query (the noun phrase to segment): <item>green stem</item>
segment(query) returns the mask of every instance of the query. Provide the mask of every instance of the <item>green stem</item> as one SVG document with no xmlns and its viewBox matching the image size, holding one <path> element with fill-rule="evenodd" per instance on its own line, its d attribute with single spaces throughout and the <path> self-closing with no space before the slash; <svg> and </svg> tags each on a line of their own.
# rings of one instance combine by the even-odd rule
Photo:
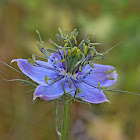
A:
<svg viewBox="0 0 140 140">
<path fill-rule="evenodd" d="M 55 122 L 56 132 L 59 138 L 60 138 L 61 134 L 59 131 L 58 121 L 59 117 L 59 105 L 56 101 L 55 104 L 56 104 L 56 108 L 55 112 L 56 110 L 55 115 L 56 115 Z"/>
<path fill-rule="evenodd" d="M 65 104 L 64 102 L 63 108 L 62 112 L 63 110 L 62 115 L 62 119 L 63 123 L 62 121 L 61 132 L 61 136 L 60 140 L 66 140 L 66 135 L 67 123 L 67 119 L 68 107 L 68 103 Z"/>
</svg>

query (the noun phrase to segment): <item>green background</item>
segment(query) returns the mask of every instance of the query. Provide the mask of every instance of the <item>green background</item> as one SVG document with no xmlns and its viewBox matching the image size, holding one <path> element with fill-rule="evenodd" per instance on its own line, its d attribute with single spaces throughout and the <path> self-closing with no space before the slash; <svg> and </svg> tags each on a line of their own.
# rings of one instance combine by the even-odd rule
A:
<svg viewBox="0 0 140 140">
<path fill-rule="evenodd" d="M 48 42 L 50 38 L 56 42 L 55 34 L 58 33 L 59 26 L 63 31 L 67 29 L 70 33 L 75 28 L 79 30 L 78 41 L 82 40 L 84 29 L 88 33 L 92 33 L 92 42 L 100 42 L 104 44 L 102 46 L 98 46 L 97 51 L 102 52 L 110 48 L 119 42 L 123 41 L 120 45 L 110 51 L 105 60 L 97 61 L 101 64 L 106 64 L 114 66 L 117 70 L 118 75 L 118 79 L 116 83 L 112 88 L 135 92 L 140 94 L 140 43 L 140 0 L 67 0 L 18 0 L 0 0 L 0 60 L 9 64 L 12 59 L 19 58 L 29 58 L 34 53 L 40 55 L 42 55 L 37 48 L 36 42 L 38 39 L 36 32 L 36 28 L 40 33 L 47 46 L 52 47 Z M 140 96 L 123 93 L 105 92 L 106 95 L 111 102 L 111 104 L 105 103 L 97 105 L 91 104 L 82 104 L 74 102 L 69 104 L 67 139 L 70 140 L 89 140 L 89 138 L 96 140 L 140 140 Z M 16 82 L 9 82 L 3 79 L 9 79 L 22 78 L 22 75 L 19 74 L 11 69 L 0 63 L 0 140 L 56 140 L 57 138 L 54 121 L 55 117 L 55 103 L 53 102 L 46 105 L 46 102 L 37 100 L 33 103 L 32 98 L 33 92 L 24 93 L 34 88 L 30 86 L 21 85 Z M 11 65 L 18 69 L 15 63 Z"/>
</svg>

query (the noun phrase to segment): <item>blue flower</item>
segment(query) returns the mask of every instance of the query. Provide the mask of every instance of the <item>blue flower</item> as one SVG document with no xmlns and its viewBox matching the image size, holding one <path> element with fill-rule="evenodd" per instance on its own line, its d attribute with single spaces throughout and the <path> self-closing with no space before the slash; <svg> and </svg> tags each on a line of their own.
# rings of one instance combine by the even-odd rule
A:
<svg viewBox="0 0 140 140">
<path fill-rule="evenodd" d="M 36 89 L 33 95 L 33 100 L 39 98 L 44 101 L 53 100 L 61 97 L 64 93 L 64 91 L 75 98 L 80 99 L 86 102 L 98 104 L 98 103 L 109 102 L 109 101 L 101 89 L 107 88 L 111 86 L 116 82 L 117 76 L 115 68 L 111 66 L 92 63 L 91 60 L 95 61 L 102 58 L 103 54 L 97 52 L 93 45 L 98 45 L 98 43 L 91 43 L 86 37 L 78 46 L 77 43 L 76 38 L 78 34 L 77 30 L 74 30 L 69 37 L 63 35 L 61 31 L 61 38 L 58 34 L 57 36 L 62 46 L 59 46 L 50 40 L 50 42 L 57 50 L 50 50 L 54 52 L 50 54 L 49 49 L 45 49 L 43 45 L 41 39 L 39 43 L 38 41 L 40 51 L 47 57 L 48 61 L 42 61 L 34 59 L 15 59 L 11 62 L 16 62 L 20 70 L 31 79 L 35 82 L 39 84 Z M 64 43 L 61 43 L 63 39 Z"/>
</svg>

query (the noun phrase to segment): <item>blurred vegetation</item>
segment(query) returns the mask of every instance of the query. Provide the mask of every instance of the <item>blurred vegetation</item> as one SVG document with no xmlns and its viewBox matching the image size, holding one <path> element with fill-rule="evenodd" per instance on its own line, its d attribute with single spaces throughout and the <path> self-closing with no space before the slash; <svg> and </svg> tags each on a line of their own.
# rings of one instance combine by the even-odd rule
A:
<svg viewBox="0 0 140 140">
<path fill-rule="evenodd" d="M 52 47 L 48 43 L 49 38 L 56 41 L 55 35 L 58 31 L 59 26 L 63 30 L 71 31 L 75 28 L 77 28 L 79 32 L 78 38 L 81 40 L 85 29 L 87 33 L 93 34 L 92 41 L 97 42 L 102 42 L 104 46 L 98 46 L 98 51 L 101 52 L 108 49 L 119 42 L 123 41 L 120 45 L 111 51 L 104 60 L 99 61 L 99 63 L 111 65 L 117 68 L 118 76 L 118 81 L 113 88 L 140 93 L 140 62 L 139 64 L 140 56 L 140 0 L 93 0 L 67 0 L 19 0 L 0 0 L 0 60 L 9 64 L 12 59 L 17 58 L 29 58 L 34 53 L 39 55 L 43 55 L 37 50 L 36 42 L 38 39 L 36 32 L 36 28 L 40 33 L 47 46 Z M 36 103 L 32 101 L 32 92 L 24 92 L 33 89 L 33 87 L 20 85 L 16 82 L 8 82 L 2 79 L 22 78 L 22 76 L 0 63 L 0 97 L 0 140 L 44 140 L 49 139 L 53 140 L 57 139 L 54 122 L 55 116 L 55 104 L 54 102 L 47 104 L 45 102 L 37 100 Z M 80 134 L 92 140 L 139 140 L 140 138 L 140 96 L 121 93 L 106 92 L 107 97 L 111 100 L 111 104 L 106 103 L 97 105 L 90 105 L 75 103 L 69 105 L 68 132 L 68 140 L 76 140 L 80 139 Z M 76 124 L 77 120 L 80 120 L 81 124 Z M 74 132 L 75 128 L 81 132 Z M 17 68 L 16 64 L 11 64 L 16 68 Z M 79 129 L 80 125 L 82 128 Z"/>
</svg>

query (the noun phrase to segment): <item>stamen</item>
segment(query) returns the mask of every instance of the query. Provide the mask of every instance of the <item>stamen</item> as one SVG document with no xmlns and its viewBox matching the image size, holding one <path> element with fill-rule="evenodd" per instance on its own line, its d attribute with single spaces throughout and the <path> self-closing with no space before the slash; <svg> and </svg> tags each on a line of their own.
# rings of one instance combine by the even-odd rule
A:
<svg viewBox="0 0 140 140">
<path fill-rule="evenodd" d="M 102 43 L 90 43 L 91 46 L 95 46 L 102 45 Z"/>
<path fill-rule="evenodd" d="M 91 63 L 89 61 L 89 65 L 93 68 L 95 68 L 95 66 Z"/>
<path fill-rule="evenodd" d="M 72 50 L 68 49 L 68 57 L 72 56 L 71 55 L 71 51 Z"/>
<path fill-rule="evenodd" d="M 29 64 L 34 65 L 35 63 L 35 61 L 30 58 L 28 58 L 28 60 Z"/>
<path fill-rule="evenodd" d="M 79 48 L 77 51 L 77 56 L 79 60 L 81 55 L 81 50 Z"/>
<path fill-rule="evenodd" d="M 98 82 L 98 88 L 100 88 L 100 82 Z"/>
<path fill-rule="evenodd" d="M 32 60 L 35 61 L 36 61 L 36 57 L 35 54 L 32 54 Z"/>
<path fill-rule="evenodd" d="M 84 55 L 86 56 L 87 55 L 88 47 L 86 46 L 85 45 L 83 49 L 84 51 Z"/>
<path fill-rule="evenodd" d="M 86 40 L 82 40 L 78 46 L 79 49 L 81 49 L 81 47 L 85 41 Z"/>
<path fill-rule="evenodd" d="M 82 62 L 85 58 L 84 54 L 81 52 L 82 57 L 81 60 L 80 60 L 73 66 L 76 67 L 81 63 L 82 63 Z"/>
<path fill-rule="evenodd" d="M 116 70 L 117 69 L 111 69 L 107 71 L 106 70 L 106 74 L 108 74 Z"/>
<path fill-rule="evenodd" d="M 47 79 L 48 80 L 47 76 L 46 75 L 44 78 L 45 83 L 49 84 L 48 83 Z"/>
<path fill-rule="evenodd" d="M 56 36 L 57 40 L 61 43 L 62 47 L 63 45 L 62 41 L 59 35 L 57 33 Z"/>
<path fill-rule="evenodd" d="M 65 37 L 63 35 L 63 33 L 60 28 L 59 26 L 59 29 L 58 29 L 61 36 L 61 38 Z"/>
<path fill-rule="evenodd" d="M 109 80 L 115 80 L 115 78 L 106 78 Z"/>
<path fill-rule="evenodd" d="M 65 62 L 65 59 L 60 59 L 59 62 Z"/>
<path fill-rule="evenodd" d="M 48 48 L 47 47 L 47 51 L 51 53 L 56 53 L 56 50 Z"/>
<path fill-rule="evenodd" d="M 75 45 L 77 45 L 77 41 L 75 37 L 76 36 L 72 36 L 73 42 L 74 40 Z"/>
</svg>

